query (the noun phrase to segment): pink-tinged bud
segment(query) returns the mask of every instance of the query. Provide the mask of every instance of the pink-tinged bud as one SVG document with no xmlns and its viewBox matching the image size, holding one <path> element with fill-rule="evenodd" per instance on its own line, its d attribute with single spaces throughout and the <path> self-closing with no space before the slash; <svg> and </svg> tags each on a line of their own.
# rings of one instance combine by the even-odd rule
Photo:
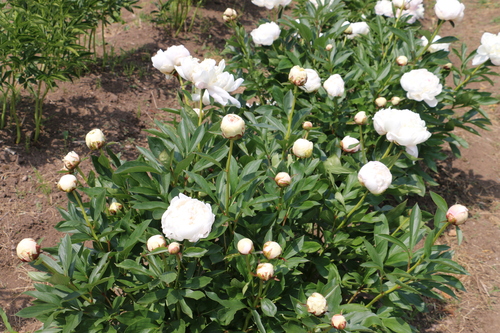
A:
<svg viewBox="0 0 500 333">
<path fill-rule="evenodd" d="M 284 172 L 279 172 L 275 177 L 275 181 L 278 186 L 283 188 L 289 186 L 291 183 L 291 177 L 288 173 Z"/>
<path fill-rule="evenodd" d="M 78 154 L 76 152 L 72 151 L 71 151 L 63 158 L 63 162 L 66 169 L 70 171 L 77 167 L 80 163 L 80 158 Z"/>
<path fill-rule="evenodd" d="M 307 121 L 303 123 L 302 127 L 304 130 L 309 131 L 313 128 L 313 124 L 311 122 Z"/>
<path fill-rule="evenodd" d="M 233 140 L 240 139 L 243 135 L 245 131 L 245 123 L 243 119 L 239 116 L 234 114 L 229 114 L 224 116 L 221 123 L 221 127 L 222 134 L 226 139 Z"/>
<path fill-rule="evenodd" d="M 19 242 L 16 249 L 17 255 L 21 261 L 26 262 L 30 262 L 38 258 L 39 254 L 42 252 L 41 249 L 40 245 L 38 245 L 34 239 L 30 238 L 25 238 Z"/>
<path fill-rule="evenodd" d="M 379 97 L 375 100 L 375 104 L 379 107 L 384 107 L 387 103 L 387 99 L 383 97 Z"/>
<path fill-rule="evenodd" d="M 304 68 L 300 68 L 302 67 L 296 65 L 292 67 L 289 73 L 289 81 L 293 84 L 297 86 L 303 86 L 307 81 L 307 73 Z"/>
<path fill-rule="evenodd" d="M 123 206 L 121 203 L 115 202 L 110 203 L 109 212 L 111 215 L 115 215 L 118 211 L 122 210 Z"/>
<path fill-rule="evenodd" d="M 177 242 L 173 242 L 168 245 L 168 250 L 170 254 L 176 254 L 180 252 L 180 247 L 181 245 Z"/>
<path fill-rule="evenodd" d="M 223 16 L 223 20 L 224 22 L 228 22 L 233 21 L 237 19 L 237 14 L 236 10 L 235 10 L 231 8 L 228 8 L 224 11 Z"/>
<path fill-rule="evenodd" d="M 147 242 L 147 247 L 148 251 L 152 251 L 158 248 L 164 247 L 168 246 L 167 245 L 165 238 L 161 235 L 154 235 L 149 238 Z"/>
<path fill-rule="evenodd" d="M 408 63 L 408 58 L 405 56 L 400 56 L 396 58 L 396 63 L 400 66 L 406 66 Z"/>
<path fill-rule="evenodd" d="M 360 150 L 360 142 L 358 139 L 348 136 L 346 136 L 341 140 L 340 145 L 343 151 L 349 153 L 354 153 Z"/>
<path fill-rule="evenodd" d="M 68 175 L 63 175 L 60 179 L 57 185 L 58 189 L 68 193 L 74 191 L 77 187 L 77 179 L 74 175 L 70 174 L 66 174 Z"/>
<path fill-rule="evenodd" d="M 365 125 L 367 122 L 368 118 L 365 111 L 361 111 L 357 113 L 354 118 L 354 122 L 359 125 Z"/>
<path fill-rule="evenodd" d="M 299 158 L 307 158 L 312 156 L 313 148 L 313 143 L 310 141 L 306 139 L 297 139 L 294 144 L 292 148 L 292 150 L 295 156 Z"/>
<path fill-rule="evenodd" d="M 335 314 L 337 315 L 332 316 L 331 321 L 332 326 L 337 329 L 340 330 L 344 330 L 347 325 L 347 321 L 346 321 L 344 316 L 340 314 Z"/>
<path fill-rule="evenodd" d="M 333 49 L 333 45 L 332 44 L 328 44 L 328 46 L 327 44 L 325 48 L 326 50 L 327 51 L 331 51 Z"/>
<path fill-rule="evenodd" d="M 327 302 L 324 296 L 319 293 L 315 292 L 307 299 L 307 300 L 306 304 L 308 312 L 309 312 L 317 316 L 321 315 L 327 311 Z"/>
<path fill-rule="evenodd" d="M 240 254 L 245 255 L 251 254 L 254 249 L 253 242 L 248 238 L 244 238 L 240 240 L 237 245 L 237 248 Z"/>
<path fill-rule="evenodd" d="M 468 210 L 465 206 L 458 204 L 451 206 L 448 210 L 446 214 L 447 221 L 455 225 L 460 225 L 465 223 L 468 218 Z"/>
<path fill-rule="evenodd" d="M 391 98 L 391 102 L 393 106 L 395 106 L 399 104 L 402 100 L 402 99 L 396 96 L 395 96 Z"/>
<path fill-rule="evenodd" d="M 274 273 L 274 268 L 272 264 L 268 263 L 262 263 L 257 266 L 257 268 L 256 273 L 259 278 L 264 281 L 268 281 L 269 279 L 273 277 Z"/>
<path fill-rule="evenodd" d="M 86 136 L 86 143 L 89 149 L 93 150 L 97 150 L 103 147 L 106 141 L 105 137 L 103 133 L 100 129 L 92 129 Z"/>
<path fill-rule="evenodd" d="M 268 259 L 273 259 L 281 255 L 282 251 L 282 248 L 277 242 L 269 241 L 264 244 L 263 251 L 264 256 Z"/>
</svg>

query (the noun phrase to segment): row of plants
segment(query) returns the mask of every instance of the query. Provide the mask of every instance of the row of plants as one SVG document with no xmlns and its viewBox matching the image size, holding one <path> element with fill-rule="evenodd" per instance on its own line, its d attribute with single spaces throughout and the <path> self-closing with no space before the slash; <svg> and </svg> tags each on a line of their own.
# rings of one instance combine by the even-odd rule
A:
<svg viewBox="0 0 500 333">
<path fill-rule="evenodd" d="M 438 17 L 436 25 L 425 31 L 417 20 L 424 16 L 422 1 L 299 1 L 287 17 L 282 13 L 289 0 L 253 0 L 254 4 L 270 9 L 269 20 L 261 20 L 249 34 L 239 23 L 238 10 L 228 8 L 222 16 L 233 33 L 223 54 L 228 60 L 196 59 L 180 44 L 152 56 L 153 66 L 179 84 L 179 109 L 165 109 L 178 116 L 170 123 L 156 122 L 157 128 L 148 130 L 148 147 L 137 147 L 140 157 L 128 162 L 106 145 L 105 134 L 95 128 L 85 137 L 93 170 L 85 175 L 79 167 L 81 158 L 72 151 L 63 160 L 67 172 L 58 183 L 59 189 L 68 192 L 68 208 L 59 210 L 63 219 L 55 228 L 66 234 L 57 247 L 42 249 L 32 238 L 21 241 L 17 255 L 38 270 L 29 274 L 36 290 L 26 293 L 35 298 L 33 305 L 20 311 L 18 316 L 38 318 L 43 324 L 39 332 L 398 332 L 417 332 L 409 322 L 413 313 L 426 311 L 425 297 L 441 299 L 463 288 L 457 275 L 468 273 L 453 260 L 450 248 L 437 240 L 448 227 L 456 227 L 458 243 L 463 238 L 459 226 L 467 220 L 468 208 L 427 191 L 439 160 L 444 158 L 443 147 L 446 143 L 457 156 L 466 142 L 453 132 L 456 126 L 476 134 L 490 122 L 481 106 L 499 102 L 490 93 L 469 88 L 469 83 L 491 80 L 490 66 L 497 63 L 500 35 L 484 34 L 480 48 L 471 52 L 453 36 L 439 37 L 441 26 L 460 22 L 465 8 L 458 0 L 438 0 L 430 14 Z M 436 208 L 423 210 L 410 198 L 429 194 Z M 458 59 L 452 66 L 450 52 Z"/>
</svg>

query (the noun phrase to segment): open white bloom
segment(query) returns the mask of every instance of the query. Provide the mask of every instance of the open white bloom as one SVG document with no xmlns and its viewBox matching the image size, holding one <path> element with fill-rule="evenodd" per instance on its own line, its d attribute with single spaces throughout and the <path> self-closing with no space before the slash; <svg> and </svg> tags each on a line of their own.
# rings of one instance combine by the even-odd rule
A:
<svg viewBox="0 0 500 333">
<path fill-rule="evenodd" d="M 313 144 L 310 140 L 300 138 L 295 141 L 292 150 L 295 156 L 299 158 L 307 158 L 311 156 L 313 151 Z"/>
<path fill-rule="evenodd" d="M 252 3 L 260 7 L 264 7 L 270 10 L 277 7 L 281 5 L 281 6 L 285 7 L 287 5 L 292 1 L 290 0 L 252 0 Z"/>
<path fill-rule="evenodd" d="M 340 145 L 342 149 L 344 152 L 353 153 L 359 151 L 360 147 L 360 142 L 358 139 L 348 136 L 346 136 L 341 140 Z"/>
<path fill-rule="evenodd" d="M 322 294 L 315 292 L 310 296 L 308 298 L 306 304 L 308 312 L 313 314 L 317 316 L 319 316 L 326 312 L 328 308 L 327 307 L 327 302 L 325 298 Z"/>
<path fill-rule="evenodd" d="M 63 191 L 68 193 L 74 191 L 77 187 L 77 179 L 74 175 L 70 174 L 66 174 L 61 177 L 57 185 L 58 188 Z"/>
<path fill-rule="evenodd" d="M 106 141 L 105 137 L 103 133 L 100 129 L 94 129 L 87 133 L 85 140 L 86 140 L 86 144 L 90 150 L 97 150 L 103 147 Z"/>
<path fill-rule="evenodd" d="M 182 45 L 170 46 L 166 51 L 160 49 L 155 56 L 154 55 L 151 59 L 154 67 L 164 74 L 166 75 L 167 79 L 171 78 L 171 74 L 175 71 L 175 66 L 180 66 L 180 60 L 185 57 L 190 56 L 190 52 Z"/>
<path fill-rule="evenodd" d="M 31 238 L 25 238 L 18 243 L 16 250 L 17 255 L 20 260 L 24 262 L 30 262 L 38 258 L 39 254 L 42 252 L 39 244 L 37 244 L 35 240 Z"/>
<path fill-rule="evenodd" d="M 391 185 L 392 181 L 392 175 L 387 167 L 382 162 L 376 161 L 370 161 L 362 167 L 358 173 L 358 181 L 364 186 L 373 194 L 377 195 L 382 193 Z"/>
<path fill-rule="evenodd" d="M 324 89 L 325 89 L 330 97 L 338 97 L 343 95 L 345 89 L 344 84 L 344 82 L 342 78 L 339 74 L 334 74 L 329 77 L 323 84 Z"/>
<path fill-rule="evenodd" d="M 342 25 L 349 25 L 345 32 L 346 33 L 348 38 L 352 39 L 360 35 L 364 35 L 368 34 L 370 30 L 368 24 L 365 22 L 360 22 L 350 23 L 347 21 Z"/>
<path fill-rule="evenodd" d="M 80 163 L 80 158 L 78 154 L 76 152 L 72 151 L 71 151 L 63 158 L 63 162 L 66 169 L 71 171 L 72 170 L 77 167 Z"/>
<path fill-rule="evenodd" d="M 167 238 L 179 241 L 186 239 L 192 242 L 196 242 L 200 239 L 208 236 L 215 220 L 215 216 L 212 212 L 210 204 L 204 203 L 196 199 L 191 198 L 181 193 L 171 201 L 170 205 L 163 215 L 161 221 L 163 232 Z"/>
<path fill-rule="evenodd" d="M 388 17 L 400 17 L 409 16 L 407 23 L 413 24 L 417 19 L 421 19 L 424 17 L 424 13 L 423 0 L 381 0 L 376 3 L 375 10 L 376 15 L 382 15 Z"/>
<path fill-rule="evenodd" d="M 416 22 L 417 19 L 423 19 L 424 17 L 424 11 L 423 0 L 406 0 L 406 4 L 405 9 L 401 12 L 401 16 L 409 16 L 407 23 L 411 24 L 415 22 Z"/>
<path fill-rule="evenodd" d="M 373 120 L 374 127 L 379 135 L 386 135 L 387 140 L 406 147 L 406 152 L 414 157 L 418 157 L 418 152 L 417 145 L 426 141 L 432 134 L 427 130 L 425 121 L 421 119 L 419 114 L 408 110 L 399 110 L 390 108 L 380 110 L 374 115 Z"/>
<path fill-rule="evenodd" d="M 493 64 L 500 67 L 500 33 L 497 35 L 487 32 L 483 34 L 481 40 L 481 44 L 478 48 L 475 56 L 472 61 L 472 65 L 478 65 L 483 63 L 490 59 Z"/>
<path fill-rule="evenodd" d="M 314 69 L 310 69 L 308 67 L 305 71 L 307 75 L 307 79 L 305 84 L 301 86 L 300 85 L 300 89 L 304 90 L 305 92 L 310 93 L 317 91 L 321 86 L 321 79 L 318 74 Z"/>
<path fill-rule="evenodd" d="M 382 0 L 377 2 L 374 9 L 376 14 L 388 17 L 394 17 L 393 6 L 392 2 L 389 0 Z"/>
<path fill-rule="evenodd" d="M 149 238 L 147 242 L 147 247 L 148 251 L 152 251 L 158 248 L 162 247 L 166 247 L 167 245 L 165 238 L 161 235 L 154 235 Z"/>
<path fill-rule="evenodd" d="M 175 67 L 179 75 L 184 79 L 193 83 L 194 86 L 201 91 L 203 89 L 205 90 L 203 96 L 197 94 L 193 94 L 193 100 L 196 101 L 202 98 L 203 103 L 206 105 L 210 104 L 210 96 L 218 103 L 225 106 L 229 103 L 238 107 L 241 106 L 240 102 L 229 94 L 241 86 L 243 79 L 241 78 L 235 80 L 233 75 L 224 71 L 225 67 L 225 61 L 221 60 L 217 66 L 215 59 L 208 58 L 204 59 L 200 64 L 199 59 L 190 56 L 181 59 L 180 65 Z"/>
<path fill-rule="evenodd" d="M 400 83 L 404 90 L 407 91 L 407 98 L 418 101 L 424 101 L 431 107 L 435 107 L 437 104 L 436 96 L 442 92 L 442 84 L 437 76 L 426 69 L 416 69 L 404 74 L 401 78 Z"/>
<path fill-rule="evenodd" d="M 437 41 L 442 38 L 440 37 L 442 36 L 436 35 L 432 43 L 428 48 L 429 53 L 434 53 L 441 50 L 448 52 L 449 52 L 450 43 L 434 43 Z M 425 36 L 421 36 L 421 43 L 424 47 L 428 45 L 428 40 Z"/>
<path fill-rule="evenodd" d="M 437 17 L 442 20 L 460 21 L 463 19 L 465 7 L 463 3 L 462 3 L 457 0 L 437 0 L 434 9 Z"/>
<path fill-rule="evenodd" d="M 254 29 L 250 34 L 253 40 L 256 45 L 263 45 L 268 46 L 272 45 L 275 40 L 280 36 L 281 30 L 278 25 L 274 22 L 269 22 L 267 23 L 261 24 L 258 28 Z"/>
</svg>

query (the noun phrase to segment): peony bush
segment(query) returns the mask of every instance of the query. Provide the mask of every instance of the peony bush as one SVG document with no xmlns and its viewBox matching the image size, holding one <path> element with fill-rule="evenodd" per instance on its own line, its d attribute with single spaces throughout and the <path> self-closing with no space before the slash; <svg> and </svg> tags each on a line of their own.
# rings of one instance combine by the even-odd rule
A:
<svg viewBox="0 0 500 333">
<path fill-rule="evenodd" d="M 468 273 L 454 261 L 448 246 L 437 243 L 440 235 L 449 227 L 456 228 L 459 243 L 463 237 L 459 226 L 467 221 L 468 209 L 460 204 L 451 205 L 427 187 L 436 185 L 429 173 L 437 171 L 436 161 L 445 157 L 442 148 L 446 143 L 457 156 L 466 142 L 452 131 L 456 126 L 475 133 L 490 122 L 481 106 L 497 102 L 489 93 L 469 88 L 468 83 L 488 80 L 494 60 L 494 39 L 487 34 L 480 49 L 469 53 L 463 44 L 457 50 L 455 37 L 436 38 L 445 20 L 460 20 L 464 10 L 450 1 L 438 0 L 435 13 L 428 9 L 425 15 L 443 16 L 431 31 L 424 31 L 418 21 L 425 14 L 421 0 L 368 2 L 333 0 L 295 3 L 289 17 L 282 14 L 289 1 L 254 1 L 256 5 L 268 8 L 273 22 L 255 22 L 256 30 L 246 33 L 231 10 L 225 10 L 227 27 L 234 31 L 221 60 L 193 58 L 180 44 L 152 56 L 153 65 L 170 79 L 179 81 L 179 109 L 165 109 L 178 116 L 169 123 L 156 122 L 157 128 L 148 130 L 148 147 L 138 147 L 140 158 L 127 162 L 105 144 L 105 134 L 95 128 L 86 138 L 93 170 L 84 175 L 77 165 L 61 178 L 61 189 L 68 192 L 68 208 L 59 210 L 63 219 L 55 228 L 67 234 L 56 248 L 44 248 L 42 254 L 30 240 L 22 258 L 39 270 L 29 273 L 37 290 L 26 292 L 36 300 L 17 315 L 37 318 L 44 324 L 39 332 L 356 332 L 416 332 L 409 319 L 413 311 L 426 312 L 425 298 L 442 298 L 464 288 L 456 275 Z M 427 193 L 436 205 L 429 213 L 408 200 Z M 451 66 L 450 51 L 459 59 Z M 450 43 L 449 49 L 430 47 Z"/>
</svg>

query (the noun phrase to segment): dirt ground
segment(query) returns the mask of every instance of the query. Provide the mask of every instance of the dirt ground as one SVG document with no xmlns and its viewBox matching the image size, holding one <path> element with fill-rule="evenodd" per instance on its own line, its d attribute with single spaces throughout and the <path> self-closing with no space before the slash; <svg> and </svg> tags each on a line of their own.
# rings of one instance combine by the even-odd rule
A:
<svg viewBox="0 0 500 333">
<path fill-rule="evenodd" d="M 150 57 L 160 48 L 165 49 L 172 45 L 184 44 L 190 51 L 198 56 L 217 57 L 218 52 L 224 45 L 229 32 L 221 20 L 222 13 L 228 5 L 243 13 L 248 30 L 253 29 L 256 19 L 266 13 L 246 0 L 241 2 L 210 0 L 200 12 L 192 33 L 181 34 L 176 39 L 167 30 L 155 27 L 150 21 L 153 2 L 141 0 L 142 8 L 132 13 L 124 12 L 125 24 L 113 24 L 107 28 L 105 37 L 112 59 L 104 69 L 97 67 L 73 83 L 61 83 L 59 89 L 49 94 L 44 107 L 45 122 L 40 142 L 31 146 L 27 140 L 16 146 L 12 128 L 0 131 L 0 305 L 7 313 L 13 328 L 21 332 L 34 332 L 40 325 L 34 321 L 19 318 L 13 315 L 30 302 L 30 298 L 22 293 L 32 288 L 27 273 L 31 266 L 19 262 L 14 249 L 20 240 L 27 237 L 43 240 L 43 247 L 55 246 L 61 235 L 52 228 L 60 219 L 57 208 L 66 206 L 66 196 L 57 190 L 58 172 L 62 167 L 61 158 L 73 149 L 83 157 L 89 154 L 84 141 L 85 134 L 92 128 L 102 128 L 109 142 L 115 142 L 114 149 L 131 158 L 136 154 L 135 145 L 144 146 L 146 135 L 143 129 L 154 127 L 153 119 L 167 119 L 169 115 L 158 109 L 176 106 L 175 84 L 165 80 L 163 75 L 152 67 Z M 429 302 L 432 312 L 418 315 L 414 320 L 422 332 L 453 332 L 500 333 L 500 241 L 500 142 L 500 105 L 495 105 L 487 108 L 493 122 L 492 131 L 482 132 L 481 138 L 458 130 L 457 134 L 467 139 L 471 147 L 463 150 L 461 159 L 447 159 L 441 166 L 441 172 L 436 177 L 441 186 L 433 190 L 446 197 L 449 204 L 460 203 L 470 207 L 471 219 L 463 226 L 464 240 L 461 246 L 456 246 L 456 237 L 450 233 L 441 238 L 441 242 L 451 244 L 456 252 L 456 260 L 468 269 L 471 275 L 460 277 L 467 290 L 458 300 L 450 299 L 446 302 Z M 467 44 L 470 50 L 478 48 L 483 32 L 500 33 L 500 2 L 496 0 L 462 0 L 466 7 L 464 20 L 453 28 L 447 24 L 440 36 L 454 35 Z M 32 103 L 24 97 L 19 106 L 28 139 L 32 130 Z M 426 25 L 432 24 L 434 1 L 426 0 Z M 484 85 L 476 87 L 500 95 L 500 78 L 495 78 L 496 86 Z M 6 328 L 0 322 L 0 329 Z"/>
</svg>

